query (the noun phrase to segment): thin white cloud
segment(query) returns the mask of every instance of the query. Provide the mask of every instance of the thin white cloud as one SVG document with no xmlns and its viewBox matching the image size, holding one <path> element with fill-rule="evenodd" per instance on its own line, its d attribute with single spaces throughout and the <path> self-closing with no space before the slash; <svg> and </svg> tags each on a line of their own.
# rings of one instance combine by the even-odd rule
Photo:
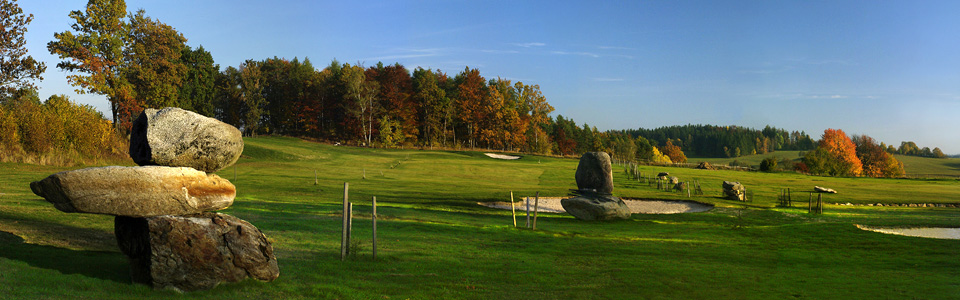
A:
<svg viewBox="0 0 960 300">
<path fill-rule="evenodd" d="M 389 60 L 406 59 L 413 58 L 432 57 L 442 55 L 445 49 L 437 48 L 425 48 L 423 49 L 397 49 L 394 51 L 395 53 L 387 54 L 382 56 L 366 58 L 362 59 L 365 61 L 380 61 Z"/>
<path fill-rule="evenodd" d="M 535 42 L 529 42 L 527 43 L 514 43 L 513 45 L 520 47 L 528 48 L 533 47 L 542 47 L 547 45 L 545 43 Z"/>
<path fill-rule="evenodd" d="M 519 51 L 511 50 L 479 50 L 480 52 L 494 54 L 514 54 L 519 53 Z"/>
<path fill-rule="evenodd" d="M 586 52 L 575 52 L 557 51 L 553 51 L 550 53 L 560 55 L 574 55 L 587 56 L 595 58 L 597 58 L 602 57 L 599 55 L 594 53 Z"/>
</svg>

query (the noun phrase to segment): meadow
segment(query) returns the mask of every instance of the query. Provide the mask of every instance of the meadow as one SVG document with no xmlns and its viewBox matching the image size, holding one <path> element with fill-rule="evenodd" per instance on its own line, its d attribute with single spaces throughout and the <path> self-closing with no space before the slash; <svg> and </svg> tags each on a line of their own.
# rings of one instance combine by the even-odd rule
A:
<svg viewBox="0 0 960 300">
<path fill-rule="evenodd" d="M 702 197 L 658 190 L 646 183 L 628 178 L 621 167 L 614 166 L 615 194 L 622 197 L 653 199 L 688 199 L 716 205 L 716 209 L 702 213 L 666 215 L 635 215 L 629 220 L 609 222 L 582 222 L 564 214 L 540 214 L 536 231 L 513 227 L 510 211 L 481 207 L 478 202 L 509 201 L 511 190 L 518 201 L 524 195 L 564 196 L 575 186 L 576 159 L 524 155 L 519 161 L 487 158 L 482 152 L 372 149 L 326 145 L 291 138 L 261 137 L 245 139 L 245 153 L 236 165 L 217 173 L 237 185 L 236 203 L 222 212 L 245 219 L 260 228 L 272 241 L 280 267 L 280 278 L 268 284 L 251 280 L 222 285 L 212 290 L 180 294 L 129 283 L 126 258 L 117 250 L 112 216 L 61 213 L 29 190 L 28 184 L 64 168 L 8 163 L 0 164 L 0 293 L 6 297 L 41 299 L 160 299 L 440 299 L 787 299 L 960 299 L 960 240 L 943 240 L 887 235 L 859 230 L 854 225 L 960 227 L 960 209 L 826 205 L 823 215 L 807 213 L 805 192 L 816 185 L 834 188 L 841 193 L 824 197 L 826 203 L 960 203 L 960 181 L 944 179 L 892 179 L 815 177 L 789 173 L 768 173 L 643 166 L 645 174 L 667 171 L 683 180 L 698 180 L 705 191 Z M 339 258 L 341 209 L 344 182 L 349 182 L 350 200 L 355 203 L 354 232 L 356 255 L 343 262 Z M 753 197 L 749 203 L 719 198 L 722 180 L 742 181 Z M 371 258 L 370 198 L 376 195 L 378 204 L 378 257 Z M 781 188 L 791 188 L 800 200 L 791 207 L 778 207 L 777 195 Z"/>
</svg>

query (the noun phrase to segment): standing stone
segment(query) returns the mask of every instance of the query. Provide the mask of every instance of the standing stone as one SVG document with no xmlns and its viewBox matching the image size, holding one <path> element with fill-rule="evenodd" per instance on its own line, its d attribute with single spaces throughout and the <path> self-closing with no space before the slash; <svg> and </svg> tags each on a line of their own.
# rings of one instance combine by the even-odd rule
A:
<svg viewBox="0 0 960 300">
<path fill-rule="evenodd" d="M 236 128 L 221 121 L 179 108 L 168 107 L 161 110 L 147 109 L 142 112 L 132 126 L 129 151 L 132 159 L 139 165 L 156 165 L 194 168 L 205 172 L 212 173 L 234 164 L 239 158 L 243 149 L 242 133 Z"/>
<path fill-rule="evenodd" d="M 589 152 L 582 155 L 575 174 L 576 183 L 580 191 L 593 192 L 604 194 L 611 194 L 613 190 L 613 177 L 612 173 L 611 160 L 608 154 L 604 152 Z"/>
<path fill-rule="evenodd" d="M 115 232 L 120 249 L 130 260 L 132 278 L 134 282 L 146 284 L 158 289 L 171 289 L 179 291 L 190 291 L 210 289 L 223 282 L 237 282 L 249 277 L 264 281 L 271 281 L 279 277 L 279 269 L 271 244 L 263 233 L 250 223 L 229 215 L 208 212 L 200 214 L 181 216 L 161 216 L 145 218 L 115 217 Z"/>
<path fill-rule="evenodd" d="M 590 221 L 597 220 L 629 219 L 631 215 L 630 209 L 622 199 L 608 195 L 584 196 L 585 195 L 561 200 L 561 204 L 564 210 L 578 219 Z"/>
<path fill-rule="evenodd" d="M 203 172 L 188 168 L 152 166 L 138 167 L 129 167 L 109 166 L 60 172 L 30 184 L 32 191 L 37 195 L 43 197 L 61 211 L 102 214 L 136 217 L 189 214 L 224 209 L 232 205 L 236 193 L 235 186 L 225 179 L 213 174 L 209 175 Z"/>
</svg>

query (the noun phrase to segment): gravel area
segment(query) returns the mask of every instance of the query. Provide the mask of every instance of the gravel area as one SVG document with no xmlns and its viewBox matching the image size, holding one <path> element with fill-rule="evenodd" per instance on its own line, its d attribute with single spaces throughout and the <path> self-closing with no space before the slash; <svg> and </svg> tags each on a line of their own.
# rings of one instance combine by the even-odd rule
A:
<svg viewBox="0 0 960 300">
<path fill-rule="evenodd" d="M 859 229 L 889 234 L 928 238 L 949 239 L 960 239 L 960 228 L 938 228 L 934 227 L 920 228 L 889 228 L 865 226 L 861 225 L 856 225 Z"/>
<path fill-rule="evenodd" d="M 685 213 L 702 212 L 710 210 L 714 206 L 691 201 L 648 200 L 630 200 L 624 199 L 624 201 L 630 209 L 632 213 L 639 214 L 668 214 Z M 559 201 L 569 197 L 540 197 L 537 209 L 539 212 L 550 213 L 566 213 Z M 511 210 L 511 202 L 486 202 L 477 204 L 493 208 Z M 521 197 L 518 202 L 515 203 L 517 211 L 526 211 L 526 205 Z M 535 202 L 533 197 L 530 197 L 530 210 L 534 211 Z"/>
<path fill-rule="evenodd" d="M 501 154 L 491 153 L 485 153 L 485 155 L 492 158 L 499 159 L 513 160 L 520 159 L 520 157 L 518 156 L 505 155 Z"/>
</svg>

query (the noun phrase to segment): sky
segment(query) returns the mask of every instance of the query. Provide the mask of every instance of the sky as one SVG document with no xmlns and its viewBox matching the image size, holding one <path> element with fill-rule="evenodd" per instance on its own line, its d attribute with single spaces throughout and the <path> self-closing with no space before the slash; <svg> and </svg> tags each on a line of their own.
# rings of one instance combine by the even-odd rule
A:
<svg viewBox="0 0 960 300">
<path fill-rule="evenodd" d="M 191 47 L 203 46 L 221 67 L 236 66 L 248 59 L 308 57 L 317 68 L 337 61 L 368 66 L 398 62 L 409 68 L 440 69 L 452 77 L 467 67 L 478 69 L 483 76 L 537 84 L 558 115 L 605 130 L 658 127 L 691 124 L 734 125 L 760 129 L 767 125 L 806 132 L 817 139 L 826 128 L 843 129 L 848 135 L 865 134 L 897 147 L 902 141 L 914 141 L 921 147 L 939 147 L 947 154 L 960 154 L 960 51 L 960 1 L 455 1 L 371 1 L 129 0 L 126 6 L 131 13 L 139 9 L 182 32 Z M 35 17 L 26 36 L 29 54 L 48 65 L 39 93 L 42 99 L 54 94 L 65 94 L 77 102 L 92 105 L 109 115 L 108 101 L 100 95 L 77 95 L 56 65 L 60 60 L 45 50 L 54 33 L 70 30 L 69 11 L 85 9 L 86 1 L 48 0 L 19 0 L 20 7 Z"/>
</svg>

